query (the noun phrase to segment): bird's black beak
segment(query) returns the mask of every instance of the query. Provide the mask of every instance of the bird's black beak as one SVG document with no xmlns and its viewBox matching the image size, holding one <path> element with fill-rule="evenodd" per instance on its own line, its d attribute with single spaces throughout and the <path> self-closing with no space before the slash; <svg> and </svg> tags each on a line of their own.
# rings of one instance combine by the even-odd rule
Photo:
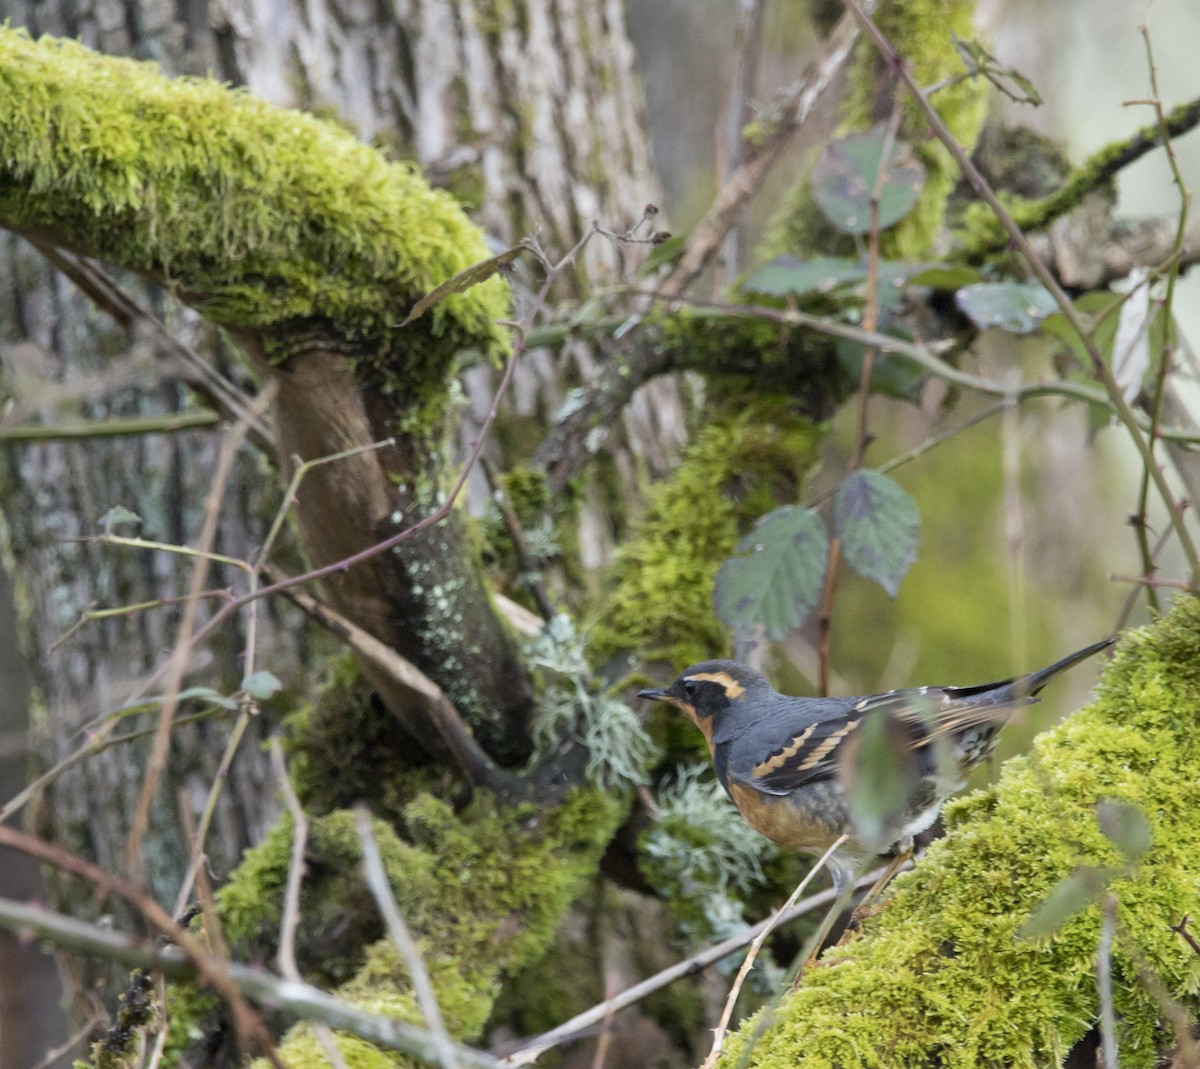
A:
<svg viewBox="0 0 1200 1069">
<path fill-rule="evenodd" d="M 668 690 L 664 688 L 652 688 L 639 691 L 638 697 L 653 701 L 664 701 L 669 700 L 670 696 Z"/>
</svg>

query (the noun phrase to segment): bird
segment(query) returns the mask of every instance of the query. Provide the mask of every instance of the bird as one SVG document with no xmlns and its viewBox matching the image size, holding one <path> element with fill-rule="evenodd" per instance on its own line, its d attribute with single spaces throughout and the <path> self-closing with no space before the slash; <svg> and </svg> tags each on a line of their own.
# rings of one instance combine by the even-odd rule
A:
<svg viewBox="0 0 1200 1069">
<path fill-rule="evenodd" d="M 704 661 L 685 669 L 669 687 L 640 690 L 638 697 L 675 706 L 697 725 L 707 742 L 719 782 L 741 814 L 754 829 L 786 850 L 820 856 L 846 834 L 847 839 L 830 854 L 826 864 L 839 894 L 860 877 L 871 858 L 881 854 L 911 855 L 913 837 L 932 826 L 946 800 L 963 787 L 970 771 L 993 753 L 999 732 L 1015 710 L 1038 701 L 1036 695 L 1056 675 L 1113 644 L 1111 636 L 1075 652 L 1038 671 L 998 682 L 964 686 L 924 686 L 859 697 L 798 697 L 779 694 L 757 670 L 731 659 Z M 873 733 L 896 758 L 902 793 L 865 823 L 855 797 L 856 751 Z"/>
</svg>

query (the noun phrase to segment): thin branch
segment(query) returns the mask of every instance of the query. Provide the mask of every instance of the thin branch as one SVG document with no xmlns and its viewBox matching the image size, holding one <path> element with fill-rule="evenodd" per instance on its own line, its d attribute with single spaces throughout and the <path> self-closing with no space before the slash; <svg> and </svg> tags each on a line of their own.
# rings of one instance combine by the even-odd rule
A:
<svg viewBox="0 0 1200 1069">
<path fill-rule="evenodd" d="M 955 386 L 985 395 L 1006 399 L 1013 397 L 1019 400 L 1041 396 L 1061 396 L 1100 406 L 1111 411 L 1113 407 L 1106 393 L 1081 383 L 1060 379 L 1047 379 L 1007 385 L 962 371 L 940 359 L 931 347 L 921 345 L 890 335 L 866 331 L 850 325 L 791 309 L 776 309 L 760 306 L 685 298 L 683 302 L 694 307 L 774 321 L 786 326 L 797 326 L 833 337 L 846 339 L 909 360 L 942 381 Z M 1190 429 L 1164 426 L 1159 428 L 1157 438 L 1195 445 L 1200 443 L 1200 434 Z M 1143 429 L 1149 430 L 1149 418 L 1134 413 L 1134 423 Z"/>
<path fill-rule="evenodd" d="M 272 735 L 269 741 L 271 763 L 293 823 L 292 846 L 281 923 L 277 961 L 279 972 L 289 980 L 301 980 L 295 954 L 295 938 L 300 919 L 300 893 L 305 867 L 305 852 L 309 826 L 307 818 L 292 785 L 288 774 L 281 744 L 277 735 Z"/>
<path fill-rule="evenodd" d="M 60 1045 L 47 1051 L 46 1055 L 30 1069 L 50 1069 L 61 1057 L 86 1040 L 90 1033 L 98 1026 L 99 1020 L 94 1017 L 89 1020 L 75 1033 Z"/>
<path fill-rule="evenodd" d="M 425 1030 L 390 1017 L 368 1013 L 313 986 L 284 979 L 260 967 L 229 963 L 225 965 L 227 983 L 240 995 L 295 1018 L 323 1021 L 333 1028 L 355 1035 L 373 1044 L 410 1055 L 432 1065 L 438 1064 L 431 1036 Z M 30 935 L 70 950 L 159 971 L 171 980 L 187 980 L 207 976 L 195 959 L 180 947 L 156 948 L 143 940 L 71 917 L 0 897 L 0 928 Z M 463 1069 L 501 1069 L 501 1063 L 486 1053 L 456 1043 L 455 1055 Z"/>
<path fill-rule="evenodd" d="M 341 639 L 358 654 L 407 690 L 421 703 L 423 711 L 468 782 L 485 787 L 500 795 L 512 794 L 519 788 L 516 779 L 495 764 L 475 739 L 464 720 L 439 686 L 416 666 L 387 645 L 299 587 L 284 587 L 278 579 L 274 585 L 281 587 L 285 596 L 313 619 Z M 268 566 L 266 574 L 279 575 Z"/>
<path fill-rule="evenodd" d="M 709 947 L 629 988 L 615 997 L 590 1008 L 542 1035 L 529 1039 L 516 1051 L 503 1060 L 502 1065 L 512 1067 L 532 1064 L 546 1051 L 575 1039 L 604 1020 L 608 1016 L 635 1004 L 674 982 L 693 975 L 721 961 L 748 944 L 769 927 L 779 927 L 837 901 L 838 895 L 832 888 L 808 897 L 791 908 L 767 918 L 716 945 Z M 882 866 L 858 879 L 854 888 L 870 886 L 887 868 Z"/>
<path fill-rule="evenodd" d="M 821 55 L 810 67 L 802 79 L 780 93 L 773 105 L 759 122 L 765 133 L 721 187 L 705 215 L 695 227 L 683 254 L 661 285 L 659 293 L 667 299 L 681 295 L 702 273 L 719 250 L 726 235 L 741 217 L 746 203 L 759 189 L 767 173 L 780 158 L 791 139 L 813 113 L 815 106 L 847 61 L 859 33 L 852 18 L 843 16 L 828 37 Z M 870 9 L 875 8 L 875 0 L 865 0 Z"/>
<path fill-rule="evenodd" d="M 365 880 L 385 921 L 391 939 L 407 964 L 415 998 L 432 1037 L 442 1069 L 457 1069 L 453 1043 L 446 1028 L 429 975 L 419 949 L 404 920 L 394 896 L 371 825 L 371 815 L 364 805 L 355 807 L 355 821 L 362 848 Z"/>
<path fill-rule="evenodd" d="M 1165 116 L 1165 123 L 1156 122 L 1137 131 L 1122 143 L 1106 146 L 1075 168 L 1062 185 L 1054 193 L 1039 199 L 1020 203 L 1014 210 L 1019 226 L 1026 231 L 1041 230 L 1077 206 L 1088 192 L 1102 187 L 1123 169 L 1164 144 L 1164 139 L 1177 138 L 1187 133 L 1200 124 L 1200 97 L 1178 106 Z M 1010 238 L 1010 234 L 1002 233 L 972 245 L 969 252 L 972 259 L 981 259 L 1003 250 Z M 1153 101 L 1125 101 L 1125 105 L 1153 103 Z"/>
<path fill-rule="evenodd" d="M 124 289 L 94 260 L 68 251 L 45 240 L 24 235 L 43 256 L 128 332 L 135 330 L 140 324 L 150 328 L 191 373 L 184 378 L 191 388 L 228 422 L 247 422 L 251 440 L 268 457 L 274 457 L 274 440 L 272 431 L 255 407 L 253 400 L 220 374 L 198 353 L 178 339 L 163 323 Z"/>
<path fill-rule="evenodd" d="M 204 847 L 220 793 L 227 781 L 229 769 L 251 720 L 251 706 L 247 702 L 242 708 L 227 741 L 217 770 L 207 795 L 204 808 L 191 847 L 189 863 L 175 903 L 175 914 L 179 914 L 187 903 L 196 877 L 206 858 Z"/>
<path fill-rule="evenodd" d="M 1198 956 L 1200 956 L 1200 943 L 1189 929 L 1190 917 L 1185 914 L 1181 919 L 1179 924 L 1170 926 L 1171 930 L 1180 935 L 1194 952 Z"/>
<path fill-rule="evenodd" d="M 1104 899 L 1102 910 L 1102 924 L 1096 966 L 1100 1009 L 1099 1020 L 1101 1043 L 1100 1057 L 1098 1061 L 1099 1069 L 1118 1069 L 1116 1034 L 1116 1017 L 1113 1003 L 1112 986 L 1112 952 L 1116 926 L 1117 899 L 1111 894 Z"/>
<path fill-rule="evenodd" d="M 4 825 L 0 825 L 0 844 L 26 854 L 87 881 L 99 891 L 120 898 L 129 904 L 160 934 L 177 946 L 182 956 L 179 960 L 190 962 L 190 968 L 204 981 L 213 987 L 229 1006 L 239 1035 L 252 1038 L 277 1069 L 284 1069 L 278 1061 L 273 1040 L 259 1016 L 246 1003 L 237 985 L 232 981 L 228 964 L 215 958 L 203 949 L 194 935 L 175 922 L 153 898 L 139 888 L 118 878 L 54 845 Z M 19 904 L 9 903 L 9 909 Z"/>
<path fill-rule="evenodd" d="M 735 1003 L 744 983 L 763 944 L 785 914 L 793 908 L 799 896 L 819 871 L 823 870 L 832 854 L 847 840 L 848 835 L 843 834 L 823 854 L 793 891 L 782 908 L 768 918 L 768 923 L 754 939 L 729 992 L 710 1052 L 701 1069 L 712 1069 L 721 1054 Z"/>
<path fill-rule="evenodd" d="M 245 438 L 249 425 L 242 421 L 232 427 L 221 446 L 204 506 L 204 520 L 198 543 L 199 552 L 193 569 L 182 619 L 177 634 L 176 647 L 190 648 L 209 569 L 207 554 L 215 543 L 222 501 L 237 453 Z M 178 698 L 188 662 L 183 655 L 171 659 L 172 668 L 167 677 L 164 697 L 142 787 L 136 806 L 126 844 L 126 861 L 131 874 L 139 878 L 142 870 L 142 839 L 149 824 L 149 812 L 168 758 L 172 720 L 178 705 Z"/>
<path fill-rule="evenodd" d="M 951 154 L 975 191 L 990 206 L 1014 245 L 1033 273 L 1051 295 L 1063 316 L 1082 342 L 1092 363 L 1094 374 L 1103 386 L 1110 405 L 1138 451 L 1168 512 L 1193 577 L 1200 577 L 1200 556 L 1164 473 L 1157 464 L 1150 445 L 1095 341 L 1070 299 L 967 154 L 923 95 L 905 62 L 871 19 L 862 0 L 845 0 L 846 4 L 881 54 L 908 89 L 930 129 Z"/>
<path fill-rule="evenodd" d="M 17 424 L 8 426 L 0 425 L 0 441 L 13 443 L 32 442 L 88 440 L 160 434 L 169 434 L 199 429 L 209 429 L 222 425 L 222 417 L 216 413 L 197 409 L 151 416 L 116 418 L 49 424 Z"/>
<path fill-rule="evenodd" d="M 272 765 L 293 822 L 293 835 L 277 956 L 277 965 L 282 976 L 289 981 L 303 982 L 295 954 L 295 938 L 300 919 L 300 892 L 305 869 L 305 855 L 309 823 L 290 780 L 278 735 L 272 735 L 269 742 Z M 328 1025 L 315 1020 L 312 1024 L 317 1039 L 334 1069 L 348 1069 Z"/>
</svg>

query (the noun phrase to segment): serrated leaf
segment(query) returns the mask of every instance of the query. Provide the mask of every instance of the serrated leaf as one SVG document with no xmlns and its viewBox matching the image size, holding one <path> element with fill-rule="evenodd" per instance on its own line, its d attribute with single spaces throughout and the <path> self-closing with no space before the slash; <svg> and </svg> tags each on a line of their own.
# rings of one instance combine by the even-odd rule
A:
<svg viewBox="0 0 1200 1069">
<path fill-rule="evenodd" d="M 715 611 L 725 625 L 741 635 L 761 627 L 766 638 L 777 641 L 785 637 L 789 629 L 801 626 L 821 596 L 828 551 L 828 533 L 822 520 L 810 510 L 797 507 L 783 507 L 762 518 L 752 532 L 737 545 L 736 555 L 723 562 L 717 577 L 713 594 Z"/>
<path fill-rule="evenodd" d="M 1102 832 L 1120 851 L 1128 862 L 1136 862 L 1149 848 L 1152 841 L 1152 830 L 1146 817 L 1136 806 L 1116 800 L 1100 802 L 1096 807 L 1096 818 Z"/>
<path fill-rule="evenodd" d="M 400 325 L 405 327 L 419 318 L 432 307 L 454 294 L 462 292 L 486 280 L 512 263 L 524 252 L 530 251 L 527 245 L 521 243 L 495 256 L 471 266 L 450 278 L 428 293 L 417 302 Z"/>
<path fill-rule="evenodd" d="M 834 504 L 834 530 L 848 563 L 863 576 L 879 583 L 890 596 L 895 597 L 901 581 L 915 560 L 920 535 L 920 517 L 915 501 L 892 479 L 878 471 L 863 469 L 849 474 L 838 488 Z"/>
<path fill-rule="evenodd" d="M 1001 282 L 969 285 L 958 290 L 955 299 L 960 310 L 980 329 L 998 327 L 1012 333 L 1023 334 L 1032 332 L 1048 316 L 1059 309 L 1056 302 L 1047 290 L 1038 283 Z"/>
<path fill-rule="evenodd" d="M 853 134 L 831 142 L 814 167 L 811 180 L 814 198 L 821 211 L 834 226 L 845 233 L 866 234 L 872 229 L 871 202 L 881 168 L 886 136 L 881 126 L 865 133 Z M 925 180 L 925 170 L 908 145 L 895 139 L 884 170 L 879 202 L 879 228 L 885 229 L 900 221 L 916 203 Z"/>
<path fill-rule="evenodd" d="M 117 525 L 129 523 L 129 524 L 140 525 L 143 521 L 139 515 L 123 506 L 118 505 L 110 508 L 103 514 L 97 522 L 97 526 L 101 528 L 105 534 L 110 534 Z"/>
<path fill-rule="evenodd" d="M 250 697 L 259 701 L 268 700 L 282 688 L 282 683 L 269 671 L 261 670 L 254 673 L 243 681 L 241 689 Z"/>
<path fill-rule="evenodd" d="M 1113 876 L 1119 874 L 1117 869 L 1082 866 L 1057 883 L 1042 904 L 1017 931 L 1022 938 L 1033 939 L 1054 933 L 1072 916 L 1091 902 Z"/>
<path fill-rule="evenodd" d="M 939 266 L 926 269 L 910 277 L 908 281 L 913 285 L 943 291 L 953 291 L 965 286 L 982 282 L 984 276 L 974 269 L 967 267 L 945 267 Z"/>
</svg>

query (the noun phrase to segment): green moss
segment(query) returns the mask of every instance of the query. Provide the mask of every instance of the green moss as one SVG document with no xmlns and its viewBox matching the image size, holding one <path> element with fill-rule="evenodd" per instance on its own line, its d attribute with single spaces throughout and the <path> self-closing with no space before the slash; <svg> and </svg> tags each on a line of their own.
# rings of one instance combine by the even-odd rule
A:
<svg viewBox="0 0 1200 1069">
<path fill-rule="evenodd" d="M 794 501 L 805 473 L 814 460 L 819 434 L 809 420 L 792 415 L 780 401 L 759 398 L 731 416 L 718 417 L 710 411 L 710 423 L 698 433 L 671 479 L 654 492 L 648 514 L 620 550 L 612 574 L 612 587 L 591 637 L 590 654 L 599 661 L 633 650 L 640 658 L 679 667 L 719 654 L 728 648 L 727 636 L 712 610 L 711 593 L 717 570 L 750 524 L 782 501 Z"/>
<path fill-rule="evenodd" d="M 462 814 L 429 795 L 419 796 L 404 809 L 406 842 L 385 822 L 374 821 L 374 830 L 398 906 L 419 943 L 450 1031 L 462 1039 L 474 1038 L 481 1031 L 503 978 L 535 961 L 546 951 L 567 908 L 594 873 L 599 856 L 624 811 L 621 803 L 599 792 L 579 789 L 552 812 L 538 812 L 531 806 L 502 811 L 482 795 Z M 352 813 L 340 811 L 312 821 L 301 910 L 305 920 L 296 951 L 306 974 L 329 972 L 329 962 L 319 957 L 337 952 L 343 964 L 354 959 L 353 974 L 338 990 L 338 995 L 363 1008 L 419 1023 L 421 1018 L 408 991 L 407 970 L 374 922 L 358 919 L 378 916 L 359 872 L 359 842 Z M 291 821 L 285 816 L 260 846 L 248 852 L 233 878 L 218 896 L 228 939 L 238 955 L 266 955 L 277 934 L 290 853 Z M 311 1064 L 312 1036 L 307 1026 L 297 1026 L 281 1046 L 283 1061 L 296 1066 Z M 348 1046 L 367 1059 L 350 1065 L 399 1065 L 398 1059 L 352 1040 Z"/>
<path fill-rule="evenodd" d="M 1058 881 L 1082 863 L 1120 866 L 1126 874 L 1112 882 L 1123 935 L 1114 954 L 1114 991 L 1122 1066 L 1153 1066 L 1164 1037 L 1155 1000 L 1139 980 L 1132 952 L 1194 1017 L 1200 988 L 1200 960 L 1169 928 L 1200 908 L 1200 601 L 1181 597 L 1169 618 L 1127 637 L 1102 678 L 1095 702 L 1038 739 L 1032 756 L 1007 762 L 998 785 L 947 807 L 948 837 L 934 845 L 914 872 L 898 880 L 895 891 L 860 939 L 836 950 L 837 965 L 812 971 L 801 990 L 786 996 L 748 1061 L 752 1066 L 1030 1066 L 1057 1064 L 1094 1022 L 1099 1011 L 1094 967 L 1101 920 L 1094 904 L 1073 916 L 1053 935 L 1031 942 L 1017 932 Z M 1095 804 L 1114 797 L 1137 806 L 1153 826 L 1153 845 L 1134 868 L 1128 870 L 1095 821 Z M 755 1024 L 749 1023 L 731 1045 L 725 1064 L 735 1065 Z"/>
<path fill-rule="evenodd" d="M 215 324 L 261 334 L 269 357 L 278 360 L 315 345 L 357 354 L 411 398 L 445 377 L 451 353 L 468 345 L 499 352 L 507 343 L 496 321 L 507 308 L 506 286 L 498 278 L 446 299 L 414 325 L 401 329 L 401 322 L 416 299 L 456 273 L 489 255 L 481 235 L 450 196 L 432 189 L 410 166 L 393 163 L 336 127 L 304 114 L 272 107 L 249 94 L 206 79 L 166 79 L 153 64 L 99 56 L 73 42 L 46 38 L 34 43 L 24 31 L 0 27 L 0 217 L 16 227 L 47 227 L 63 243 L 162 279 Z"/>
<path fill-rule="evenodd" d="M 919 202 L 902 221 L 882 235 L 883 254 L 892 259 L 918 259 L 929 254 L 944 221 L 947 202 L 959 178 L 957 165 L 943 145 L 929 134 L 927 122 L 887 67 L 873 43 L 860 38 L 851 68 L 849 90 L 842 114 L 843 131 L 863 131 L 887 119 L 897 94 L 904 100 L 900 137 L 912 145 L 927 171 Z M 973 38 L 974 0 L 906 0 L 880 6 L 874 20 L 912 71 L 919 86 L 928 87 L 964 74 L 963 62 L 953 46 L 952 37 Z M 831 255 L 847 247 L 847 237 L 832 230 L 812 202 L 807 172 L 785 198 L 781 208 L 769 225 L 761 253 L 767 258 L 786 252 L 799 254 L 818 249 Z M 930 100 L 958 143 L 970 154 L 985 120 L 989 87 L 984 78 L 962 80 L 939 90 Z"/>
<path fill-rule="evenodd" d="M 398 821 L 404 807 L 416 793 L 431 786 L 431 778 L 445 773 L 439 765 L 425 765 L 425 757 L 378 698 L 370 684 L 362 676 L 353 655 L 343 652 L 336 660 L 312 701 L 288 717 L 290 771 L 306 811 L 320 815 L 365 800 L 378 815 Z"/>
</svg>

